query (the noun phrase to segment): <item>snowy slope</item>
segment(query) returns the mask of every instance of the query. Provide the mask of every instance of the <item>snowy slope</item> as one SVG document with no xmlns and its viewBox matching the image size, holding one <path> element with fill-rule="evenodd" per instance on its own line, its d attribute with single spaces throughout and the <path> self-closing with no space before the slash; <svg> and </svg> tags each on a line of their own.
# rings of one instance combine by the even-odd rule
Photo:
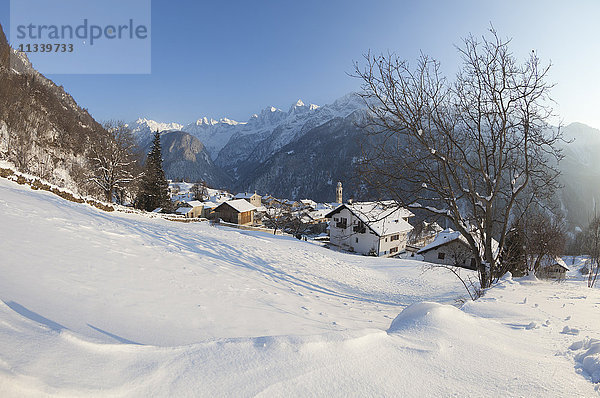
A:
<svg viewBox="0 0 600 398">
<path fill-rule="evenodd" d="M 463 312 L 453 306 L 422 301 L 452 302 L 462 292 L 458 283 L 442 271 L 422 274 L 421 263 L 415 261 L 369 258 L 336 252 L 290 238 L 211 227 L 205 223 L 181 224 L 134 214 L 106 213 L 0 179 L 0 300 L 0 396 L 420 396 L 598 396 L 592 381 L 598 358 L 593 352 L 598 332 L 599 291 L 584 288 L 581 280 L 562 284 L 507 280 L 476 303 L 468 303 Z"/>
<path fill-rule="evenodd" d="M 1 253 L 15 253 L 3 259 L 0 298 L 6 301 L 14 301 L 78 333 L 95 338 L 103 338 L 89 324 L 144 344 L 166 345 L 187 344 L 214 337 L 242 337 L 285 334 L 310 334 L 325 331 L 374 327 L 385 328 L 404 305 L 427 298 L 450 302 L 463 293 L 458 283 L 441 273 L 420 277 L 421 270 L 419 262 L 400 263 L 339 253 L 292 238 L 211 227 L 206 223 L 181 224 L 129 214 L 110 214 L 0 180 Z"/>
</svg>

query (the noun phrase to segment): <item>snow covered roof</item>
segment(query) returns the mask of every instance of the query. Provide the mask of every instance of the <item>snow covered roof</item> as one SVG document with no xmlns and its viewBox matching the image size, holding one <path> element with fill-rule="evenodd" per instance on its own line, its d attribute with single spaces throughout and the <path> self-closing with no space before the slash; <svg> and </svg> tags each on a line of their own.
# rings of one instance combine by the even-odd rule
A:
<svg viewBox="0 0 600 398">
<path fill-rule="evenodd" d="M 325 215 L 325 218 L 330 218 L 335 214 L 346 208 L 370 228 L 373 232 L 379 236 L 383 236 L 412 230 L 413 228 L 404 218 L 413 216 L 413 213 L 406 209 L 401 207 L 394 201 L 383 201 L 381 202 L 359 202 L 343 204 L 332 211 Z"/>
<path fill-rule="evenodd" d="M 235 199 L 249 199 L 253 196 L 255 195 L 259 196 L 256 192 L 252 193 L 244 192 L 240 193 L 239 193 L 234 196 Z"/>
<path fill-rule="evenodd" d="M 236 199 L 221 203 L 217 208 L 222 206 L 226 204 L 230 206 L 237 211 L 241 213 L 256 210 L 256 207 L 254 206 L 244 199 Z"/>
<path fill-rule="evenodd" d="M 190 207 L 181 207 L 176 210 L 177 215 L 178 214 L 186 214 L 192 210 L 192 208 Z"/>
<path fill-rule="evenodd" d="M 452 230 L 451 228 L 447 228 L 437 234 L 436 238 L 430 243 L 418 251 L 417 254 L 420 254 L 439 247 L 453 241 L 459 240 L 468 245 L 468 241 L 460 232 Z M 492 239 L 492 248 L 495 254 L 498 249 L 498 242 L 494 239 Z M 479 244 L 480 248 L 483 246 Z"/>
<path fill-rule="evenodd" d="M 312 200 L 308 199 L 303 199 L 299 201 L 306 206 L 316 207 L 317 205 L 317 203 Z"/>
<path fill-rule="evenodd" d="M 417 253 L 419 254 L 436 248 L 443 245 L 456 240 L 459 240 L 467 244 L 468 244 L 467 240 L 457 231 L 453 230 L 449 228 L 438 233 L 434 240 L 430 243 L 424 247 L 420 249 Z"/>
<path fill-rule="evenodd" d="M 317 210 L 316 210 L 309 212 L 309 215 L 314 218 L 326 218 L 326 216 L 329 211 L 329 209 L 319 209 Z"/>
<path fill-rule="evenodd" d="M 202 203 L 204 207 L 204 208 L 208 209 L 210 208 L 214 208 L 218 206 L 218 204 L 214 202 L 208 201 Z"/>
<path fill-rule="evenodd" d="M 557 265 L 563 268 L 567 271 L 569 271 L 569 269 L 564 261 L 561 257 L 557 256 L 543 256 L 540 261 L 539 267 L 542 268 L 550 267 L 556 265 Z M 534 257 L 533 261 L 535 262 L 537 259 L 537 257 Z"/>
<path fill-rule="evenodd" d="M 192 207 L 197 207 L 204 206 L 204 202 L 203 202 L 196 200 L 191 200 L 193 201 L 188 201 L 187 204 Z"/>
</svg>

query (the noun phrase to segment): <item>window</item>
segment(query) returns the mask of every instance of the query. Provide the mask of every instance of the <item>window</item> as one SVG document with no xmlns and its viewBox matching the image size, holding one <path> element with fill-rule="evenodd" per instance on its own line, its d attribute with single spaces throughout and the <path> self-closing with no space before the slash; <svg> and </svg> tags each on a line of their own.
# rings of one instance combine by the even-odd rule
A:
<svg viewBox="0 0 600 398">
<path fill-rule="evenodd" d="M 443 252 L 439 252 L 438 255 L 438 259 L 443 260 L 445 259 L 445 253 Z"/>
<path fill-rule="evenodd" d="M 398 247 L 394 247 L 390 249 L 390 254 L 393 253 L 399 252 L 398 251 Z"/>
<path fill-rule="evenodd" d="M 336 225 L 337 228 L 341 228 L 343 229 L 347 228 L 347 218 L 342 218 L 344 217 L 340 218 Z"/>
<path fill-rule="evenodd" d="M 397 234 L 392 236 L 391 237 L 391 241 L 399 240 L 399 234 Z"/>
<path fill-rule="evenodd" d="M 355 238 L 355 242 L 358 243 L 358 238 Z"/>
<path fill-rule="evenodd" d="M 365 224 L 361 221 L 355 222 L 356 226 L 353 227 L 353 232 L 358 233 L 365 233 L 366 231 L 366 229 Z"/>
</svg>

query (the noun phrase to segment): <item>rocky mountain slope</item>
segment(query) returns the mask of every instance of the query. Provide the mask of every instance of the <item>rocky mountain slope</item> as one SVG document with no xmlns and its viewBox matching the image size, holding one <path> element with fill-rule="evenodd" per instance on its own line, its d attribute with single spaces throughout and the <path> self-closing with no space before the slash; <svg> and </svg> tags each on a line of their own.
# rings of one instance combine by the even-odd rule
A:
<svg viewBox="0 0 600 398">
<path fill-rule="evenodd" d="M 16 51 L 10 47 L 0 25 L 0 157 L 14 163 L 21 171 L 40 176 L 60 185 L 75 189 L 80 189 L 85 179 L 85 154 L 91 142 L 105 132 L 86 110 L 81 108 L 69 94 L 34 69 L 25 54 Z"/>
<path fill-rule="evenodd" d="M 335 188 L 338 181 L 344 181 L 344 198 L 356 197 L 360 194 L 353 166 L 360 155 L 360 143 L 364 133 L 360 126 L 365 112 L 358 110 L 345 117 L 336 117 L 319 126 L 311 129 L 301 136 L 277 150 L 263 162 L 257 162 L 257 167 L 243 167 L 237 186 L 242 190 L 268 192 L 278 197 L 302 198 L 311 198 L 318 201 L 335 201 Z"/>
<path fill-rule="evenodd" d="M 226 186 L 230 184 L 230 179 L 221 169 L 214 165 L 204 145 L 195 137 L 183 131 L 170 131 L 161 134 L 161 143 L 163 159 L 163 167 L 167 178 L 172 179 L 183 179 L 191 182 L 205 180 L 209 186 Z M 147 153 L 150 149 L 150 143 L 143 149 Z"/>
<path fill-rule="evenodd" d="M 340 121 L 327 125 L 336 119 L 345 119 L 355 112 L 364 108 L 362 101 L 356 94 L 351 93 L 330 104 L 320 107 L 314 104 L 306 105 L 300 100 L 291 106 L 287 112 L 274 107 L 268 107 L 253 116 L 246 122 L 239 122 L 229 119 L 214 120 L 205 117 L 180 129 L 201 140 L 217 167 L 222 169 L 222 174 L 229 177 L 229 181 L 219 178 L 212 180 L 224 182 L 219 186 L 234 190 L 251 189 L 261 189 L 288 197 L 295 197 L 302 194 L 308 197 L 326 197 L 325 190 L 329 188 L 330 179 L 348 179 L 350 174 L 347 166 L 352 160 L 358 147 L 356 138 L 358 134 L 350 119 L 346 120 L 341 131 L 333 131 L 329 134 L 323 128 L 309 135 L 312 130 L 324 125 L 331 127 L 340 123 Z M 306 161 L 290 155 L 289 151 L 294 149 L 296 143 L 305 146 L 311 158 L 325 156 L 322 170 L 315 171 L 313 177 L 314 183 L 321 187 L 318 192 L 308 189 L 286 189 L 287 182 L 265 183 L 273 180 L 273 170 L 277 161 L 284 160 L 299 164 Z M 143 147 L 150 141 L 151 132 L 156 130 L 169 131 L 177 129 L 182 124 L 176 123 L 158 123 L 144 118 L 130 124 Z M 311 140 L 316 137 L 320 139 L 337 140 L 337 146 L 349 146 L 341 152 L 353 154 L 350 158 L 340 157 L 335 159 L 335 166 L 331 169 L 331 157 L 320 148 L 315 148 Z M 301 168 L 291 168 L 289 176 L 296 184 L 300 184 L 305 170 Z"/>
</svg>

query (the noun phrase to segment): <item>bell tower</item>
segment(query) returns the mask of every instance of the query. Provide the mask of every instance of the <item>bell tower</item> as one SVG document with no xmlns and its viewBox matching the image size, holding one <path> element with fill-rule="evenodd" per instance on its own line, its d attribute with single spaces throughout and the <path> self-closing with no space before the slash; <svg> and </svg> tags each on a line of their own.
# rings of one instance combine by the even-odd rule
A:
<svg viewBox="0 0 600 398">
<path fill-rule="evenodd" d="M 343 190 L 342 186 L 342 182 L 338 182 L 336 190 L 336 203 L 343 203 L 342 194 Z"/>
</svg>

